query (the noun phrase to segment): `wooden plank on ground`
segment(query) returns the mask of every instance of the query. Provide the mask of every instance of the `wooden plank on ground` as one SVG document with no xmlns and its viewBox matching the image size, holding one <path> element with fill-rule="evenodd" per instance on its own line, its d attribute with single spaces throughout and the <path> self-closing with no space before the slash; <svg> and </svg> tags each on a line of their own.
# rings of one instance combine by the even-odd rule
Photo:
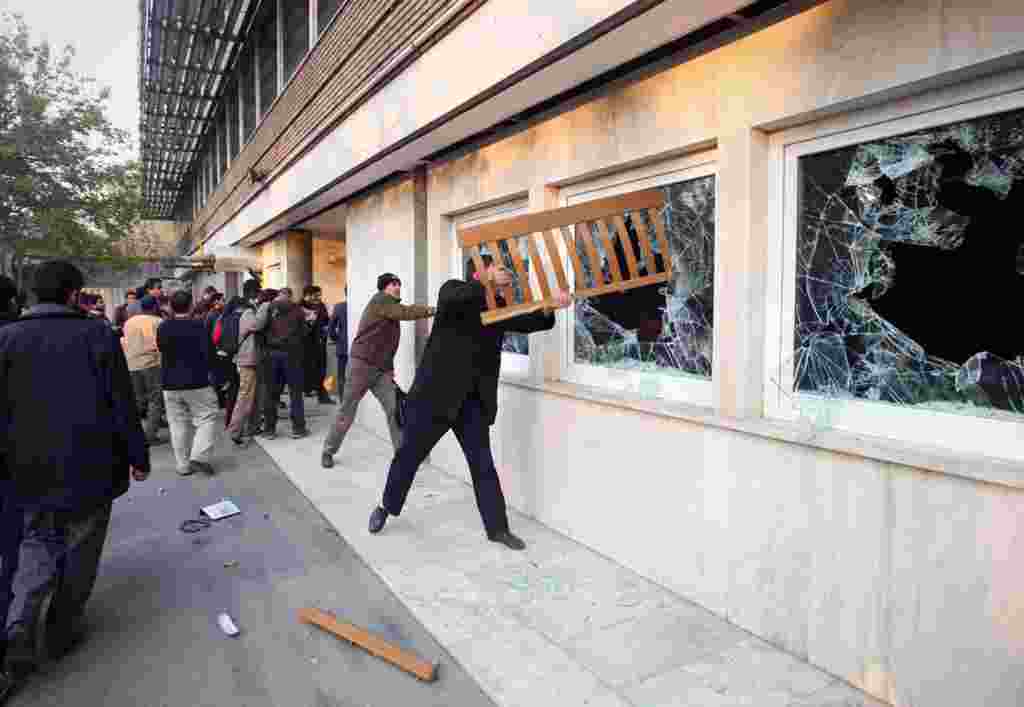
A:
<svg viewBox="0 0 1024 707">
<path fill-rule="evenodd" d="M 373 655 L 387 661 L 408 672 L 423 681 L 432 682 L 436 679 L 436 665 L 427 661 L 412 653 L 392 644 L 363 628 L 338 620 L 333 614 L 314 608 L 300 609 L 298 615 L 301 622 L 317 626 L 362 648 Z"/>
</svg>

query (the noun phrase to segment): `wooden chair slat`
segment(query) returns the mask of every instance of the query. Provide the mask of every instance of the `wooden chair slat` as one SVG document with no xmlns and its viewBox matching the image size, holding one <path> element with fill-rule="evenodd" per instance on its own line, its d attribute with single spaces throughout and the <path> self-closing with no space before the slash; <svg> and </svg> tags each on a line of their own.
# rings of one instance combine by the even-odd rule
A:
<svg viewBox="0 0 1024 707">
<path fill-rule="evenodd" d="M 633 212 L 632 221 L 636 229 L 641 249 L 648 275 L 652 275 L 658 272 L 656 260 L 651 244 L 650 235 L 642 211 Z"/>
<path fill-rule="evenodd" d="M 534 299 L 528 272 L 523 262 L 520 252 L 518 239 L 513 238 L 506 241 L 513 265 L 519 280 L 521 290 L 523 294 L 524 303 L 532 303 Z M 513 299 L 507 299 L 507 304 L 513 304 Z"/>
<path fill-rule="evenodd" d="M 589 224 L 585 223 L 579 223 L 575 228 L 576 238 L 582 241 L 586 253 L 590 264 L 594 282 L 593 286 L 597 287 L 605 284 L 603 270 L 603 266 L 593 240 L 591 229 Z"/>
<path fill-rule="evenodd" d="M 548 302 L 552 301 L 552 297 L 547 276 L 539 250 L 534 240 L 533 234 L 526 235 L 528 253 L 541 291 L 541 297 L 544 302 Z"/>
<path fill-rule="evenodd" d="M 656 232 L 660 251 L 661 251 L 665 273 L 671 274 L 672 268 L 672 262 L 665 225 L 660 213 L 652 208 L 649 212 L 652 217 Z"/>
<path fill-rule="evenodd" d="M 557 242 L 553 234 L 550 230 L 544 230 L 543 237 L 547 248 L 549 259 L 552 265 L 558 286 L 562 290 L 569 291 L 570 289 L 563 266 Z"/>
<path fill-rule="evenodd" d="M 605 252 L 611 278 L 615 284 L 623 281 L 620 264 L 612 240 L 609 235 L 607 225 L 601 218 L 594 222 L 601 242 Z"/>
<path fill-rule="evenodd" d="M 576 243 L 572 234 L 567 226 L 562 226 L 560 231 L 572 264 L 575 278 L 575 283 L 577 287 L 586 287 L 584 268 L 583 269 Z"/>
<path fill-rule="evenodd" d="M 625 257 L 628 271 L 630 275 L 630 279 L 634 279 L 639 277 L 638 265 L 629 234 L 625 221 L 622 215 L 617 215 L 613 217 L 613 221 L 618 238 L 621 243 Z"/>
</svg>

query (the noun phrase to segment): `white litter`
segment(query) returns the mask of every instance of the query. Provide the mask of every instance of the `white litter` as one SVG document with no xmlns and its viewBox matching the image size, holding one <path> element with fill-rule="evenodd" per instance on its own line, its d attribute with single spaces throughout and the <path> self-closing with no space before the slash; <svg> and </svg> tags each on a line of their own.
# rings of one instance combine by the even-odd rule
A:
<svg viewBox="0 0 1024 707">
<path fill-rule="evenodd" d="M 236 636 L 239 634 L 239 630 L 231 618 L 227 613 L 222 613 L 218 615 L 217 621 L 219 626 L 224 633 L 229 636 Z"/>
<path fill-rule="evenodd" d="M 230 499 L 222 499 L 219 503 L 204 507 L 201 510 L 202 513 L 212 520 L 216 520 L 240 514 L 240 510 Z"/>
</svg>

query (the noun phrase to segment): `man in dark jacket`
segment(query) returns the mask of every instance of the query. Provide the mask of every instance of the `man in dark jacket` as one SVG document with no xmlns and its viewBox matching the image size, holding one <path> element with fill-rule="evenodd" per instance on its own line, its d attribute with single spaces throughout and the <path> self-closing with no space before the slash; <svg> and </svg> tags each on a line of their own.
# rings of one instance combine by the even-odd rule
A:
<svg viewBox="0 0 1024 707">
<path fill-rule="evenodd" d="M 329 318 L 326 307 L 322 301 L 322 288 L 313 285 L 305 288 L 301 305 L 306 319 L 306 341 L 304 347 L 304 362 L 305 394 L 309 396 L 316 395 L 321 404 L 334 404 L 324 386 L 324 381 L 326 374 L 326 345 L 325 330 L 329 322 Z"/>
<path fill-rule="evenodd" d="M 530 313 L 487 326 L 482 325 L 480 315 L 486 308 L 485 285 L 503 287 L 511 284 L 512 278 L 508 271 L 496 265 L 489 256 L 484 256 L 485 271 L 477 274 L 471 264 L 468 281 L 450 280 L 441 287 L 438 299 L 438 312 L 412 387 L 409 392 L 402 442 L 391 463 L 382 502 L 371 514 L 369 528 L 371 533 L 381 532 L 388 515 L 400 514 L 417 469 L 444 434 L 451 429 L 464 452 L 471 473 L 476 500 L 488 538 L 515 550 L 525 549 L 525 543 L 510 532 L 506 507 L 490 446 L 489 428 L 496 420 L 498 387 L 503 339 L 506 332 L 532 333 L 551 329 L 555 322 L 553 311 Z M 567 306 L 572 300 L 567 292 L 559 291 L 556 296 L 558 308 Z"/>
<path fill-rule="evenodd" d="M 9 616 L 9 664 L 30 669 L 40 656 L 61 654 L 67 647 L 94 584 L 114 500 L 129 489 L 129 475 L 141 482 L 149 473 L 149 458 L 123 350 L 113 329 L 81 313 L 76 306 L 84 281 L 81 272 L 69 263 L 56 261 L 39 266 L 33 286 L 39 301 L 24 318 L 0 329 L 0 466 L 7 475 L 4 516 L 16 515 L 21 522 L 20 568 L 15 569 L 13 603 Z"/>
<path fill-rule="evenodd" d="M 337 365 L 336 382 L 336 389 L 340 396 L 344 389 L 346 370 L 348 362 L 348 344 L 347 287 L 345 287 L 345 300 L 334 305 L 328 326 L 327 335 L 329 340 L 336 344 L 336 361 Z"/>
<path fill-rule="evenodd" d="M 13 679 L 2 671 L 6 655 L 6 621 L 11 600 L 11 588 L 14 570 L 17 564 L 22 528 L 22 517 L 14 509 L 6 507 L 9 480 L 4 466 L 0 466 L 0 705 L 13 687 Z M 0 328 L 17 320 L 19 313 L 16 284 L 9 278 L 0 275 Z"/>
<path fill-rule="evenodd" d="M 270 322 L 268 326 L 266 341 L 267 355 L 267 395 L 264 404 L 264 438 L 275 439 L 278 414 L 278 404 L 285 385 L 289 387 L 292 437 L 297 439 L 309 435 L 306 425 L 303 395 L 304 385 L 303 361 L 306 323 L 302 308 L 293 301 L 290 288 L 282 288 L 269 309 Z"/>
</svg>

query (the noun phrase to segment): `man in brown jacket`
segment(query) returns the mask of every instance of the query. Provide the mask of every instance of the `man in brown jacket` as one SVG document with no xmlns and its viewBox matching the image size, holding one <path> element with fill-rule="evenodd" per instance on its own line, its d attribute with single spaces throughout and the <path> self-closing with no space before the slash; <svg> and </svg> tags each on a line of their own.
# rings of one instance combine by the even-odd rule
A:
<svg viewBox="0 0 1024 707">
<path fill-rule="evenodd" d="M 148 294 L 140 302 L 141 314 L 132 317 L 126 322 L 122 341 L 140 415 L 146 415 L 143 427 L 147 444 L 158 444 L 163 441 L 159 436 L 160 421 L 164 414 L 164 403 L 161 385 L 161 355 L 157 345 L 156 329 L 161 322 L 157 300 Z"/>
<path fill-rule="evenodd" d="M 378 293 L 373 296 L 362 314 L 356 335 L 350 348 L 348 368 L 345 374 L 345 385 L 335 423 L 325 440 L 322 456 L 322 467 L 333 468 L 333 457 L 339 449 L 354 419 L 359 403 L 368 391 L 373 393 L 384 408 L 393 445 L 397 449 L 400 443 L 400 432 L 395 415 L 396 401 L 394 374 L 394 359 L 400 340 L 400 321 L 422 319 L 432 317 L 437 309 L 429 306 L 401 304 L 401 280 L 393 273 L 383 273 L 377 280 Z"/>
</svg>

